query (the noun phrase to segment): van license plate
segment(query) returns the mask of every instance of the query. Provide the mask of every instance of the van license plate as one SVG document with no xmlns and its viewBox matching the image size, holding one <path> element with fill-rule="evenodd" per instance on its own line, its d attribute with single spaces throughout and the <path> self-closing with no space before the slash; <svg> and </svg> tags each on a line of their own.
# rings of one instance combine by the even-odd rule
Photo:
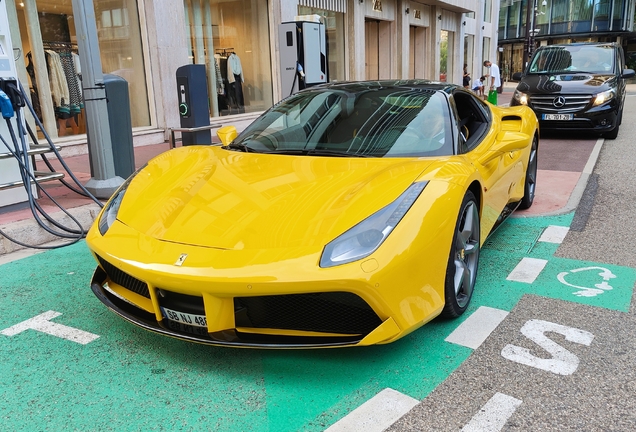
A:
<svg viewBox="0 0 636 432">
<path fill-rule="evenodd" d="M 573 116 L 572 114 L 543 114 L 543 120 L 572 120 Z"/>
</svg>

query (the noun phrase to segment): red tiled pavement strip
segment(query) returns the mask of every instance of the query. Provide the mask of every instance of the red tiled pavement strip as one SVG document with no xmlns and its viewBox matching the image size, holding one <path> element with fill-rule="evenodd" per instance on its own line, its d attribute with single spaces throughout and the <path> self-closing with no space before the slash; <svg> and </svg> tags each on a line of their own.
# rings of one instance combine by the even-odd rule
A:
<svg viewBox="0 0 636 432">
<path fill-rule="evenodd" d="M 580 172 L 559 171 L 545 170 L 538 170 L 535 197 L 532 207 L 526 210 L 519 210 L 514 214 L 520 216 L 536 216 L 555 213 L 565 208 L 568 203 L 569 199 L 581 176 Z"/>
</svg>

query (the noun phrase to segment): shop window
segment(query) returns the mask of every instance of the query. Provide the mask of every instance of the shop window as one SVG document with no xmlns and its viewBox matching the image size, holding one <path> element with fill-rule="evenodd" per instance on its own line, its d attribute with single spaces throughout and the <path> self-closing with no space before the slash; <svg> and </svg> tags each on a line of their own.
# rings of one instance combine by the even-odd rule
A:
<svg viewBox="0 0 636 432">
<path fill-rule="evenodd" d="M 59 0 L 55 2 L 41 1 L 16 4 L 21 43 L 21 52 L 25 53 L 24 66 L 28 82 L 24 87 L 29 87 L 33 106 L 51 137 L 82 134 L 86 132 L 85 113 L 81 88 L 87 84 L 82 81 L 81 66 L 71 0 Z M 150 126 L 150 117 L 139 21 L 136 0 L 94 0 L 102 69 L 105 74 L 114 74 L 123 77 L 128 82 L 133 127 Z M 29 12 L 28 7 L 34 4 L 38 10 Z M 42 94 L 50 94 L 52 98 L 41 98 Z"/>
<path fill-rule="evenodd" d="M 267 4 L 266 0 L 232 0 L 228 1 L 212 0 L 184 0 L 185 16 L 188 33 L 188 55 L 193 64 L 205 64 L 208 78 L 208 92 L 210 96 L 210 111 L 211 117 L 262 111 L 272 106 L 273 100 L 268 14 Z"/>
</svg>

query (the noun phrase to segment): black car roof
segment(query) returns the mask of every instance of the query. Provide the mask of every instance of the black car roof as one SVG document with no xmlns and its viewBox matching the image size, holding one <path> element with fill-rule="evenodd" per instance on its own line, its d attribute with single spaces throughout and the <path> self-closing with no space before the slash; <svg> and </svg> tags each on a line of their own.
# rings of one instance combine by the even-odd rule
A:
<svg viewBox="0 0 636 432">
<path fill-rule="evenodd" d="M 365 90 L 387 88 L 407 88 L 414 87 L 436 91 L 442 91 L 446 93 L 451 93 L 460 86 L 454 84 L 428 80 L 422 80 L 415 79 L 411 80 L 380 80 L 358 81 L 350 81 L 334 82 L 312 86 L 302 91 L 309 91 L 317 89 L 325 89 L 329 88 L 345 90 L 351 92 L 355 92 Z"/>
</svg>

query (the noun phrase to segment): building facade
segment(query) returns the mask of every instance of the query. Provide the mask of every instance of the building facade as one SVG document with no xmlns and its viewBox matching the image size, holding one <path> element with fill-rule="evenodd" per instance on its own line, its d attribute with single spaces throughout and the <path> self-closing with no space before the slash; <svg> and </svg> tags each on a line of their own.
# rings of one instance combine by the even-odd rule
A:
<svg viewBox="0 0 636 432">
<path fill-rule="evenodd" d="M 634 30 L 635 0 L 503 0 L 499 13 L 498 33 L 499 45 L 499 61 L 504 78 L 509 78 L 513 73 L 522 71 L 524 66 L 524 45 L 529 44 L 529 51 L 540 45 L 577 42 L 620 42 L 625 49 L 628 68 L 636 67 L 636 34 Z M 526 22 L 531 23 L 527 28 Z"/>
<path fill-rule="evenodd" d="M 211 121 L 243 126 L 289 93 L 281 84 L 278 31 L 279 24 L 294 20 L 297 15 L 318 14 L 326 26 L 330 81 L 422 78 L 462 84 L 464 65 L 475 80 L 484 74 L 483 60 L 496 61 L 499 0 L 425 0 L 418 2 L 407 0 L 152 0 L 93 0 L 103 72 L 123 77 L 129 83 L 130 105 L 135 146 L 165 142 L 171 128 L 180 126 L 175 73 L 178 67 L 187 64 L 206 65 Z M 86 152 L 85 115 L 81 92 L 89 84 L 82 81 L 81 60 L 78 55 L 72 0 L 6 0 L 19 78 L 29 92 L 38 115 L 48 132 L 67 154 Z"/>
</svg>

